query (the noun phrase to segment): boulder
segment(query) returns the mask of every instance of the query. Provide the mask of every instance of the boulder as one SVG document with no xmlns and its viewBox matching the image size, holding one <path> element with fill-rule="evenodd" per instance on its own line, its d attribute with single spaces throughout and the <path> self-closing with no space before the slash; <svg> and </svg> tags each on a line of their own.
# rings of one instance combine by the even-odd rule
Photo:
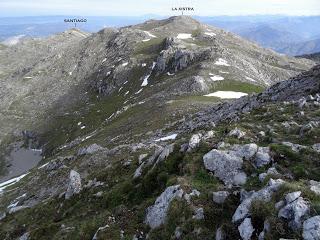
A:
<svg viewBox="0 0 320 240">
<path fill-rule="evenodd" d="M 302 235 L 304 240 L 319 240 L 320 238 L 320 215 L 307 219 L 303 224 L 303 233 Z"/>
<path fill-rule="evenodd" d="M 250 210 L 252 202 L 256 200 L 267 202 L 271 201 L 272 194 L 275 193 L 284 182 L 281 178 L 276 180 L 270 179 L 268 185 L 264 188 L 256 192 L 254 192 L 249 196 L 243 200 L 236 210 L 232 218 L 233 223 L 240 222 L 238 221 L 242 220 L 250 215 Z"/>
<path fill-rule="evenodd" d="M 286 219 L 289 221 L 289 225 L 293 230 L 297 230 L 301 228 L 302 224 L 302 220 L 308 216 L 310 211 L 310 207 L 308 202 L 303 199 L 302 197 L 298 197 L 297 199 L 291 202 L 287 202 L 286 206 L 280 209 L 279 214 L 278 212 L 278 217 L 281 218 L 281 217 Z M 294 197 L 290 197 L 287 199 L 291 200 L 296 196 L 299 194 L 294 194 L 296 195 L 291 195 Z"/>
<path fill-rule="evenodd" d="M 147 212 L 145 219 L 145 223 L 150 226 L 151 230 L 158 227 L 165 223 L 167 212 L 172 201 L 177 198 L 182 198 L 183 194 L 183 190 L 180 187 L 180 185 L 174 185 L 176 186 L 171 186 L 166 189 L 156 200 L 153 206 L 148 207 Z"/>
<path fill-rule="evenodd" d="M 225 191 L 219 191 L 217 192 L 213 192 L 213 200 L 215 203 L 222 204 L 230 194 L 229 192 Z"/>
<path fill-rule="evenodd" d="M 198 197 L 200 196 L 200 192 L 198 190 L 194 189 L 193 189 L 191 193 L 187 194 L 187 193 L 184 194 L 184 198 L 187 202 L 188 203 L 190 204 L 191 202 L 191 198 L 195 196 Z"/>
<path fill-rule="evenodd" d="M 197 208 L 195 212 L 195 214 L 192 218 L 197 220 L 201 220 L 204 219 L 204 209 L 202 208 Z"/>
<path fill-rule="evenodd" d="M 288 193 L 285 198 L 286 202 L 286 203 L 290 203 L 294 201 L 300 197 L 301 195 L 301 191 L 297 191 L 297 192 Z"/>
<path fill-rule="evenodd" d="M 79 173 L 71 169 L 69 177 L 69 182 L 67 190 L 65 194 L 65 199 L 70 199 L 71 197 L 72 196 L 79 193 L 81 190 L 82 189 L 81 184 L 81 178 Z"/>
<path fill-rule="evenodd" d="M 262 183 L 268 175 L 278 176 L 282 175 L 275 169 L 277 168 L 272 167 L 268 169 L 266 173 L 263 173 L 259 174 L 259 179 Z"/>
<path fill-rule="evenodd" d="M 310 190 L 314 192 L 315 194 L 320 195 L 320 182 L 315 181 L 311 180 L 310 179 L 309 185 L 310 183 Z"/>
<path fill-rule="evenodd" d="M 222 228 L 223 227 L 219 227 L 216 232 L 215 237 L 216 240 L 225 240 L 226 239 L 226 235 Z"/>
<path fill-rule="evenodd" d="M 312 145 L 313 150 L 314 150 L 319 153 L 320 153 L 320 143 L 315 143 L 317 144 Z"/>
<path fill-rule="evenodd" d="M 239 145 L 233 145 L 231 148 L 231 150 L 234 150 L 236 155 L 246 160 L 249 160 L 253 158 L 257 152 L 258 150 L 258 146 L 256 144 L 252 143 L 251 144 Z"/>
<path fill-rule="evenodd" d="M 28 240 L 30 235 L 30 234 L 31 233 L 27 232 L 25 233 L 21 236 L 17 239 L 19 240 Z"/>
<path fill-rule="evenodd" d="M 259 168 L 263 166 L 268 165 L 271 161 L 270 151 L 269 147 L 259 147 L 255 157 L 255 165 Z"/>
<path fill-rule="evenodd" d="M 243 240 L 250 240 L 252 235 L 254 231 L 254 229 L 252 225 L 251 218 L 245 218 L 243 222 L 240 224 L 238 228 L 240 235 Z"/>
<path fill-rule="evenodd" d="M 202 134 L 199 133 L 197 134 L 192 135 L 192 136 L 189 141 L 188 150 L 189 151 L 190 151 L 198 147 L 200 143 L 202 138 Z"/>
<path fill-rule="evenodd" d="M 218 150 L 214 149 L 208 153 L 203 156 L 204 165 L 207 170 L 215 172 L 213 174 L 226 184 L 224 185 L 243 185 L 246 181 L 246 174 L 242 170 L 243 161 L 241 157 L 234 151 L 230 151 Z"/>
<path fill-rule="evenodd" d="M 237 128 L 236 128 L 232 130 L 228 133 L 228 136 L 235 137 L 239 139 L 244 137 L 246 134 L 246 133 Z"/>
</svg>

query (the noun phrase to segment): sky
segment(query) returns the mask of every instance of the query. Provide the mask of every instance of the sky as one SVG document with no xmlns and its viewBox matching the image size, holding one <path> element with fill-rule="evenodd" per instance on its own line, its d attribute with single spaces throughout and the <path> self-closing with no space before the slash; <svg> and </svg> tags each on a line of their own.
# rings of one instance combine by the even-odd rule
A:
<svg viewBox="0 0 320 240">
<path fill-rule="evenodd" d="M 277 14 L 282 15 L 320 15 L 320 0 L 0 0 L 0 17 L 17 16 L 31 16 L 54 15 L 92 16 L 137 16 L 153 14 L 166 16 L 177 14 L 172 12 L 172 7 L 186 6 L 194 7 L 195 11 L 187 15 L 209 16 L 230 15 L 273 15 Z"/>
</svg>

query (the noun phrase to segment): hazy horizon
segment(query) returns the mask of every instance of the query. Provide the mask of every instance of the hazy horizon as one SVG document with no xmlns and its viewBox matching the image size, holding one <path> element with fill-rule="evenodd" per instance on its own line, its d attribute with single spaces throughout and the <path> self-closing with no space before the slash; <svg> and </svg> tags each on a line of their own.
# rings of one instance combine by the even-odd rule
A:
<svg viewBox="0 0 320 240">
<path fill-rule="evenodd" d="M 135 1 L 125 0 L 111 1 L 93 0 L 89 2 L 85 0 L 51 0 L 44 2 L 40 0 L 0 0 L 0 17 L 50 16 L 69 15 L 82 16 L 125 16 L 136 17 L 147 15 L 158 15 L 162 16 L 179 15 L 179 12 L 172 12 L 172 7 L 177 7 L 188 6 L 194 7 L 194 11 L 186 15 L 205 16 L 237 16 L 260 15 L 275 15 L 298 16 L 315 16 L 320 15 L 320 4 L 318 0 L 307 0 L 302 2 L 299 0 L 234 0 L 223 0 L 225 1 L 212 0 L 209 2 L 206 0 L 157 0 L 149 1 L 145 0 Z"/>
</svg>

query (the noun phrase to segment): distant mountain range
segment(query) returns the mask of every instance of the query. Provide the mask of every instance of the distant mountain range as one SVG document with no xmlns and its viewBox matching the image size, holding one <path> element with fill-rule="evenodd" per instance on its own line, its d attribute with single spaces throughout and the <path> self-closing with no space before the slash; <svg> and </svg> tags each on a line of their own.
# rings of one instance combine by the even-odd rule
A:
<svg viewBox="0 0 320 240">
<path fill-rule="evenodd" d="M 320 16 L 302 16 L 260 15 L 255 16 L 227 16 L 207 17 L 199 16 L 194 18 L 200 21 L 232 32 L 257 43 L 263 47 L 272 49 L 278 52 L 292 56 L 299 55 L 308 54 L 320 51 L 320 20 Z M 48 36 L 68 29 L 75 26 L 64 22 L 64 18 L 69 18 L 72 16 L 44 16 L 40 17 L 26 17 L 0 18 L 0 42 L 10 38 L 25 35 L 25 36 L 38 37 Z M 129 17 L 117 16 L 95 17 L 87 16 L 87 23 L 78 24 L 77 27 L 87 32 L 96 32 L 105 27 L 121 27 L 136 24 L 151 18 L 156 19 L 162 19 L 166 16 L 146 15 L 144 16 Z"/>
</svg>

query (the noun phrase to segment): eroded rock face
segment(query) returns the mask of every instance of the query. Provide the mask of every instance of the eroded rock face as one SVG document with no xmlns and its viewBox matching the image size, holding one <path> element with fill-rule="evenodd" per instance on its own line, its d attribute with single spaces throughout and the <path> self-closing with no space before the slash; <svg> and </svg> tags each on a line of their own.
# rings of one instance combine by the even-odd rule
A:
<svg viewBox="0 0 320 240">
<path fill-rule="evenodd" d="M 320 216 L 314 216 L 314 217 L 307 219 L 303 224 L 303 233 L 302 235 L 304 240 L 319 240 L 320 238 Z"/>
<path fill-rule="evenodd" d="M 271 160 L 270 151 L 269 147 L 259 147 L 258 152 L 256 154 L 255 160 L 255 164 L 257 167 L 261 167 L 270 163 Z"/>
<path fill-rule="evenodd" d="M 174 185 L 176 186 L 171 186 L 166 189 L 156 200 L 155 204 L 151 206 L 147 209 L 147 213 L 145 219 L 145 223 L 149 225 L 152 229 L 156 228 L 160 226 L 165 222 L 167 214 L 168 209 L 172 200 L 176 199 L 177 198 L 182 198 L 183 194 L 183 190 L 180 187 L 180 185 Z"/>
<path fill-rule="evenodd" d="M 188 151 L 192 151 L 190 150 L 194 149 L 199 146 L 202 136 L 203 135 L 199 133 L 197 134 L 192 135 L 192 136 L 189 141 L 189 146 Z"/>
<path fill-rule="evenodd" d="M 229 136 L 235 137 L 239 139 L 244 137 L 246 134 L 246 133 L 237 128 L 236 128 L 232 130 L 231 130 L 228 135 Z"/>
<path fill-rule="evenodd" d="M 312 191 L 318 195 L 320 195 L 320 182 L 315 181 L 311 180 L 310 181 L 310 190 Z"/>
<path fill-rule="evenodd" d="M 78 194 L 81 190 L 82 189 L 81 182 L 81 178 L 79 173 L 71 169 L 69 177 L 69 182 L 67 190 L 65 194 L 65 199 L 70 199 L 73 195 Z"/>
</svg>

